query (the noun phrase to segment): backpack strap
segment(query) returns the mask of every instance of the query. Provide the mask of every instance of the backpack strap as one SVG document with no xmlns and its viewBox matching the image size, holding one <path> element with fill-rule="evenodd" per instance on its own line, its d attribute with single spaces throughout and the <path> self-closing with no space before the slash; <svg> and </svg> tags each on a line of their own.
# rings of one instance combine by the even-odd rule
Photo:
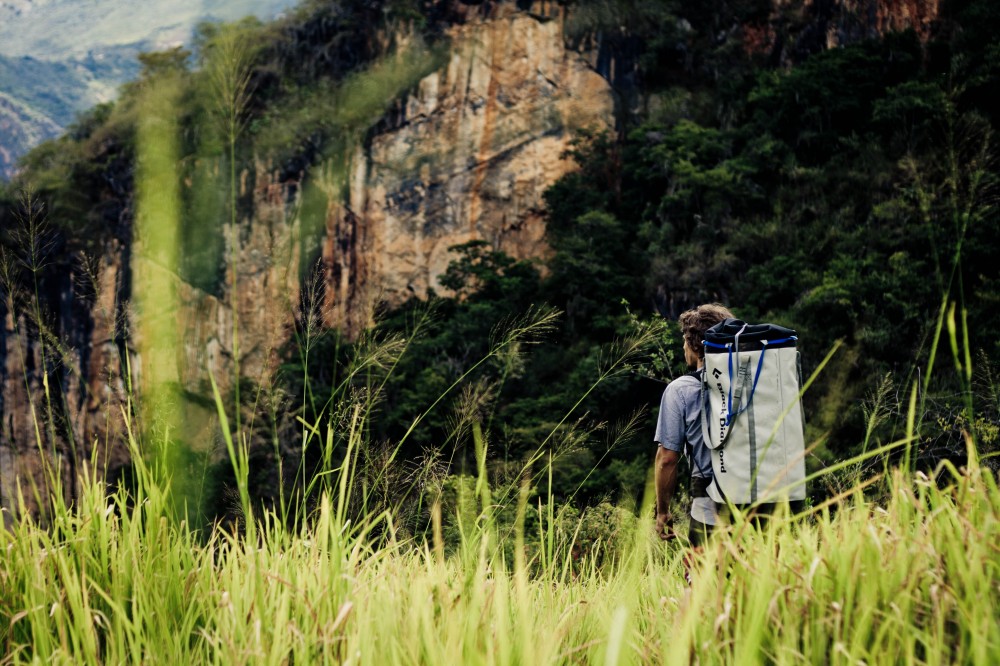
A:
<svg viewBox="0 0 1000 666">
<path fill-rule="evenodd" d="M 704 417 L 705 410 L 704 405 L 705 393 L 704 367 L 685 374 L 698 380 L 701 387 L 701 396 L 700 398 L 702 406 L 701 412 L 702 414 L 702 422 L 703 438 L 706 433 L 706 427 Z M 696 463 L 690 441 L 685 437 L 684 445 L 686 454 L 694 469 Z M 706 470 L 697 467 L 698 471 L 704 475 Z M 712 473 L 711 466 L 708 471 Z M 714 477 L 714 473 L 709 475 Z M 692 475 L 692 479 L 697 478 Z"/>
<path fill-rule="evenodd" d="M 709 427 L 710 410 L 709 389 L 705 371 L 703 369 L 691 374 L 700 376 L 702 385 L 701 388 L 701 420 L 703 439 L 707 446 L 711 440 L 710 425 Z M 724 504 L 727 500 L 725 495 L 713 470 L 711 483 L 706 485 L 712 486 L 713 485 L 718 497 L 722 498 Z M 705 493 L 715 501 L 711 494 L 706 486 Z M 719 448 L 723 448 L 725 439 L 720 443 Z"/>
</svg>

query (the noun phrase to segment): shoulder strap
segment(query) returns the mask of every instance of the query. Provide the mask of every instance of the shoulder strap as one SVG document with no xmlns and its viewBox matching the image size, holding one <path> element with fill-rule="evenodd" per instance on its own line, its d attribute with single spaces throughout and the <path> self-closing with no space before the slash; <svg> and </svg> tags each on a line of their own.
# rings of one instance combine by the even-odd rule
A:
<svg viewBox="0 0 1000 666">
<path fill-rule="evenodd" d="M 705 415 L 706 411 L 705 406 L 705 401 L 706 391 L 704 378 L 705 374 L 704 367 L 685 374 L 698 380 L 701 388 L 700 389 L 701 412 L 703 439 L 707 434 Z M 693 467 L 696 465 L 690 441 L 685 436 L 685 445 L 687 457 Z M 704 475 L 706 470 L 700 468 L 697 470 Z M 708 472 L 711 472 L 711 468 L 709 468 Z"/>
<path fill-rule="evenodd" d="M 701 420 L 703 440 L 706 444 L 710 442 L 709 411 L 709 401 L 708 386 L 705 376 L 704 368 L 689 374 L 700 378 L 701 382 Z M 711 484 L 720 498 L 725 502 L 725 495 L 722 490 L 713 469 Z M 709 493 L 709 497 L 718 503 L 718 500 Z"/>
<path fill-rule="evenodd" d="M 703 439 L 707 447 L 712 440 L 709 423 L 710 402 L 709 399 L 708 386 L 703 369 L 700 372 L 701 386 L 701 420 Z"/>
</svg>

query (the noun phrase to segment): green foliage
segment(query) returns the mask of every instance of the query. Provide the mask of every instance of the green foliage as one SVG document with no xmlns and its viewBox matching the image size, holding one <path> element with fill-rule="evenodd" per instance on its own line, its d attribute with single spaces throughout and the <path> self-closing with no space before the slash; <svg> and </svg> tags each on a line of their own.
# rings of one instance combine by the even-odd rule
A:
<svg viewBox="0 0 1000 666">
<path fill-rule="evenodd" d="M 826 434 L 819 454 L 828 461 L 847 454 L 864 439 L 863 391 L 888 373 L 906 383 L 928 352 L 942 293 L 968 297 L 972 348 L 991 350 L 999 344 L 991 291 L 997 283 L 997 268 L 984 258 L 998 243 L 986 220 L 994 219 L 991 129 L 969 105 L 970 97 L 946 86 L 927 60 L 939 45 L 924 46 L 908 33 L 817 54 L 790 70 L 757 70 L 741 104 L 722 85 L 712 94 L 728 109 L 725 123 L 710 116 L 674 118 L 670 123 L 645 122 L 620 138 L 605 134 L 581 133 L 569 152 L 581 168 L 559 180 L 546 195 L 551 255 L 544 278 L 510 281 L 513 261 L 480 242 L 457 248 L 458 258 L 440 280 L 458 298 L 437 300 L 440 331 L 415 368 L 403 362 L 400 387 L 389 396 L 386 424 L 405 423 L 403 416 L 444 386 L 487 336 L 501 313 L 540 299 L 565 311 L 560 337 L 519 362 L 511 375 L 497 369 L 477 379 L 492 387 L 490 415 L 505 426 L 499 443 L 504 461 L 528 453 L 555 413 L 572 405 L 600 365 L 601 347 L 627 331 L 641 331 L 656 343 L 629 368 L 635 375 L 662 379 L 683 372 L 675 324 L 648 319 L 646 311 L 672 318 L 699 302 L 722 300 L 747 319 L 776 321 L 800 330 L 807 373 L 837 340 L 847 341 L 849 351 L 824 374 L 806 400 L 816 434 Z M 556 494 L 590 500 L 620 490 L 626 467 L 649 459 L 642 436 L 623 444 L 607 456 L 591 433 L 557 460 Z M 599 424 L 655 400 L 662 386 L 645 379 L 608 381 L 580 406 L 586 423 Z M 942 435 L 927 431 L 926 464 L 962 453 L 959 421 L 945 417 Z M 947 414 L 963 413 L 951 377 L 941 376 L 929 388 Z M 575 8 L 581 36 L 619 10 L 609 6 Z M 439 441 L 448 420 L 430 418 L 419 441 Z M 621 302 L 639 303 L 636 315 Z"/>
<path fill-rule="evenodd" d="M 562 178 L 546 195 L 552 256 L 537 296 L 566 311 L 562 341 L 526 363 L 517 397 L 501 397 L 499 410 L 514 433 L 531 432 L 527 423 L 554 408 L 559 389 L 537 396 L 529 387 L 542 382 L 575 387 L 580 374 L 593 367 L 595 348 L 627 329 L 651 331 L 660 340 L 658 355 L 637 366 L 642 373 L 660 377 L 684 370 L 664 361 L 670 327 L 659 329 L 620 306 L 623 298 L 674 319 L 683 309 L 710 300 L 723 300 L 748 320 L 772 320 L 799 329 L 808 371 L 837 340 L 847 340 L 851 350 L 807 395 L 807 410 L 829 431 L 824 455 L 844 455 L 860 441 L 864 430 L 859 388 L 876 383 L 888 371 L 906 380 L 928 352 L 941 294 L 964 295 L 970 308 L 971 346 L 983 350 L 997 349 L 995 308 L 996 266 L 984 259 L 996 250 L 992 130 L 973 107 L 981 101 L 953 80 L 945 81 L 935 73 L 941 47 L 937 42 L 923 46 L 912 32 L 820 53 L 788 70 L 758 70 L 740 104 L 721 84 L 714 94 L 728 108 L 723 124 L 716 117 L 676 117 L 669 124 L 647 122 L 620 139 L 583 133 L 569 153 L 582 168 Z M 653 386 L 607 387 L 606 401 L 588 404 L 596 421 L 620 412 L 630 402 L 651 402 Z M 612 5 L 579 6 L 575 21 L 582 36 L 619 11 Z M 960 455 L 964 444 L 927 433 L 942 445 L 925 447 L 928 460 Z M 934 380 L 947 410 L 962 410 L 943 396 L 956 389 L 949 376 Z M 583 468 L 600 458 L 574 453 L 562 473 L 567 481 L 576 476 L 570 463 L 575 455 Z M 965 57 L 959 49 L 946 57 L 963 64 Z M 649 456 L 641 447 L 618 455 Z M 490 303 L 503 302 L 502 293 L 491 290 Z M 595 477 L 615 488 L 602 471 Z"/>
<path fill-rule="evenodd" d="M 629 270 L 643 277 L 643 299 L 629 293 L 630 300 L 653 300 L 660 312 L 675 317 L 682 309 L 707 300 L 724 300 L 747 319 L 769 319 L 790 324 L 801 331 L 808 368 L 839 337 L 860 345 L 860 360 L 849 383 L 867 384 L 881 372 L 911 368 L 925 350 L 942 293 L 973 284 L 993 284 L 996 267 L 986 267 L 967 243 L 966 234 L 985 230 L 972 219 L 995 219 L 996 211 L 984 197 L 993 176 L 991 134 L 966 107 L 968 99 L 942 87 L 941 80 L 922 68 L 923 50 L 911 33 L 815 55 L 789 71 L 762 71 L 735 119 L 718 127 L 682 117 L 668 125 L 647 124 L 632 131 L 622 145 L 607 146 L 595 141 L 581 172 L 564 180 L 550 191 L 550 208 L 558 232 L 567 205 L 577 217 L 587 214 L 572 206 L 587 206 L 631 222 L 639 230 Z M 973 329 L 973 343 L 986 350 L 997 344 L 991 309 L 979 303 L 969 317 L 991 321 Z M 838 420 L 832 446 L 847 448 L 856 440 L 858 412 L 848 409 Z M 604 275 L 590 284 L 578 269 L 577 290 L 602 288 Z M 820 382 L 820 397 L 827 390 L 844 390 L 833 376 Z M 592 165 L 613 164 L 613 186 Z M 978 236 L 984 247 L 995 247 L 996 233 Z M 609 235 L 615 244 L 635 231 Z M 617 194 L 593 202 L 594 192 Z M 961 246 L 962 262 L 953 262 Z"/>
<path fill-rule="evenodd" d="M 642 359 L 631 368 L 638 376 L 666 382 L 682 374 L 687 368 L 682 349 L 684 342 L 680 330 L 675 324 L 656 314 L 644 318 L 631 311 L 627 301 L 623 301 L 628 317 L 628 328 L 647 336 L 650 341 L 649 356 Z"/>
<path fill-rule="evenodd" d="M 625 225 L 614 216 L 603 211 L 591 211 L 577 218 L 572 229 L 562 234 L 554 233 L 553 243 L 557 251 L 549 263 L 552 273 L 546 285 L 551 297 L 561 304 L 565 303 L 567 319 L 567 332 L 572 336 L 581 335 L 585 329 L 589 337 L 599 340 L 609 340 L 615 333 L 622 316 L 621 300 L 631 294 L 635 278 L 628 266 L 632 253 Z"/>
<path fill-rule="evenodd" d="M 459 257 L 450 262 L 447 270 L 439 279 L 440 284 L 453 292 L 459 300 L 471 300 L 485 304 L 502 300 L 527 303 L 531 296 L 524 293 L 533 289 L 538 280 L 538 272 L 531 264 L 514 260 L 504 253 L 494 250 L 484 241 L 472 241 L 449 249 Z"/>
</svg>

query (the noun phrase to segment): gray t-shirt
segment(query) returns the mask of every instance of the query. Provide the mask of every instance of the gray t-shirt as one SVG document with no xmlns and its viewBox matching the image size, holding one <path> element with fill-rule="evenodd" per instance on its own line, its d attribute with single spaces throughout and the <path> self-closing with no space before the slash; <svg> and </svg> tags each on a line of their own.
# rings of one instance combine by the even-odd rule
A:
<svg viewBox="0 0 1000 666">
<path fill-rule="evenodd" d="M 655 436 L 655 441 L 666 449 L 689 455 L 692 468 L 692 476 L 711 479 L 713 475 L 710 450 L 704 444 L 701 421 L 701 380 L 691 375 L 684 375 L 671 382 L 664 391 L 661 401 Z M 690 513 L 691 517 L 707 525 L 715 525 L 718 520 L 717 506 L 709 497 L 692 498 Z"/>
<path fill-rule="evenodd" d="M 670 382 L 663 392 L 655 434 L 655 442 L 667 449 L 690 456 L 693 477 L 713 478 L 710 449 L 703 442 L 701 418 L 701 380 L 691 375 L 684 375 Z M 689 451 L 685 446 L 685 442 L 690 446 Z"/>
</svg>

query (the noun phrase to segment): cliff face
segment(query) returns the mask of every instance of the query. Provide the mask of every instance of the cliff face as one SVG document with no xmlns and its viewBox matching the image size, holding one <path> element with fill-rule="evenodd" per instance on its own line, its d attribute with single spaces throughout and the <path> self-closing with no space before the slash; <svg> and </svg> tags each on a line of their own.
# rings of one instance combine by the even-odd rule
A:
<svg viewBox="0 0 1000 666">
<path fill-rule="evenodd" d="M 226 273 L 222 295 L 210 295 L 178 280 L 180 358 L 177 376 L 184 389 L 205 395 L 208 370 L 227 388 L 225 378 L 233 376 L 233 330 L 237 329 L 241 375 L 267 382 L 276 362 L 276 351 L 289 339 L 292 316 L 300 313 L 302 299 L 320 303 L 323 323 L 354 335 L 370 324 L 375 303 L 397 305 L 414 295 L 424 297 L 429 289 L 444 291 L 436 280 L 448 267 L 450 246 L 481 238 L 518 259 L 546 256 L 542 193 L 575 165 L 562 156 L 578 128 L 608 129 L 614 125 L 614 102 L 610 85 L 577 54 L 564 48 L 561 20 L 512 11 L 451 28 L 452 49 L 446 66 L 423 79 L 351 155 L 346 198 L 339 196 L 339 182 L 331 184 L 321 168 L 284 183 L 262 163 L 256 165 L 252 188 L 253 216 L 227 232 Z M 309 186 L 320 190 L 328 201 L 318 274 L 302 270 L 299 194 Z"/>
<path fill-rule="evenodd" d="M 817 52 L 877 37 L 891 32 L 914 31 L 922 41 L 926 41 L 931 35 L 940 14 L 941 0 L 774 0 L 766 20 L 739 27 L 741 39 L 746 52 L 766 55 L 771 62 L 789 65 Z"/>
<path fill-rule="evenodd" d="M 237 353 L 240 376 L 267 385 L 276 369 L 279 348 L 290 339 L 294 317 L 302 316 L 302 300 L 320 304 L 322 322 L 354 334 L 371 323 L 372 306 L 378 302 L 394 305 L 430 289 L 442 290 L 436 279 L 448 267 L 450 246 L 481 238 L 518 259 L 546 256 L 542 194 L 574 165 L 562 156 L 578 128 L 610 129 L 614 124 L 614 101 L 610 84 L 590 67 L 581 55 L 565 48 L 562 13 L 542 5 L 529 14 L 501 4 L 486 17 L 473 15 L 448 30 L 452 46 L 446 65 L 425 78 L 391 110 L 350 157 L 346 197 L 325 179 L 322 168 L 285 181 L 262 162 L 240 179 L 253 203 L 250 217 L 225 230 L 224 277 L 220 293 L 208 293 L 169 274 L 178 307 L 161 322 L 155 312 L 139 316 L 129 305 L 131 264 L 140 259 L 142 239 L 119 238 L 108 243 L 98 260 L 96 296 L 47 320 L 63 351 L 48 361 L 50 374 L 61 378 L 53 408 L 46 407 L 41 337 L 33 324 L 8 312 L 0 346 L 3 363 L 1 493 L 4 507 L 15 507 L 16 478 L 27 489 L 29 477 L 44 491 L 42 450 L 73 461 L 63 476 L 66 484 L 96 449 L 99 468 L 120 468 L 128 460 L 122 441 L 122 407 L 127 405 L 124 360 L 127 354 L 135 384 L 140 386 L 155 362 L 158 376 L 174 379 L 182 395 L 211 396 L 210 373 L 225 393 L 232 388 Z M 301 192 L 310 187 L 326 192 L 328 204 L 317 273 L 302 269 Z M 188 441 L 203 449 L 213 447 L 215 412 L 202 401 L 180 399 L 178 417 Z M 176 326 L 176 349 L 151 349 L 142 338 L 144 326 Z M 65 298 L 73 298 L 72 275 L 64 277 Z M 132 216 L 126 205 L 121 217 Z"/>
<path fill-rule="evenodd" d="M 327 280 L 327 323 L 355 331 L 367 324 L 365 304 L 377 299 L 397 304 L 414 294 L 422 297 L 429 288 L 443 292 L 436 278 L 448 268 L 450 246 L 481 238 L 518 259 L 545 256 L 542 193 L 573 166 L 563 155 L 576 131 L 582 128 L 605 129 L 613 127 L 614 102 L 610 85 L 578 55 L 564 48 L 561 17 L 544 18 L 516 12 L 484 22 L 455 26 L 451 32 L 453 47 L 447 66 L 420 81 L 414 94 L 399 103 L 386 128 L 356 152 L 350 169 L 348 202 L 331 207 L 324 257 Z"/>
</svg>

